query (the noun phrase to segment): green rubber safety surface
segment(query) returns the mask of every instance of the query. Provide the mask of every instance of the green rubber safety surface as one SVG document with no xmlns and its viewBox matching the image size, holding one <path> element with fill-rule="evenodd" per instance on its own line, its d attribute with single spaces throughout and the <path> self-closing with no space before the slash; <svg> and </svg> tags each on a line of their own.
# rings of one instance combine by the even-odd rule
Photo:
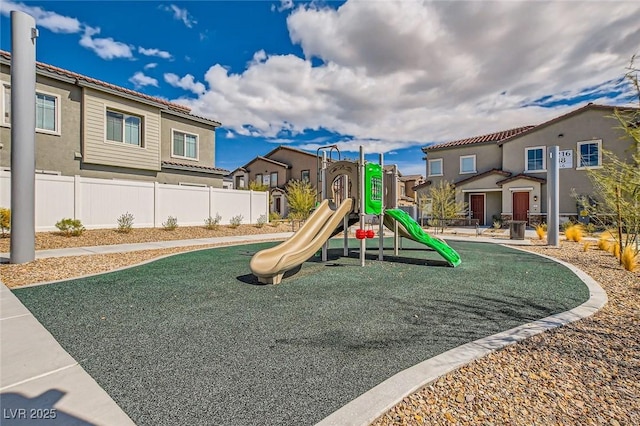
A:
<svg viewBox="0 0 640 426">
<path fill-rule="evenodd" d="M 366 267 L 361 267 L 357 252 L 342 258 L 342 240 L 332 240 L 329 263 L 313 258 L 276 286 L 258 285 L 249 268 L 250 256 L 273 243 L 218 248 L 177 255 L 123 271 L 13 291 L 64 347 L 82 365 L 138 425 L 188 424 L 313 424 L 397 372 L 457 346 L 580 305 L 590 297 L 587 287 L 568 269 L 549 260 L 530 254 L 491 244 L 450 242 L 465 260 L 458 268 L 448 267 L 440 255 L 406 239 L 399 257 L 388 256 L 384 262 L 376 261 L 377 249 L 367 253 Z M 391 241 L 386 240 L 386 255 L 392 254 Z M 378 240 L 368 240 L 373 249 Z"/>
</svg>

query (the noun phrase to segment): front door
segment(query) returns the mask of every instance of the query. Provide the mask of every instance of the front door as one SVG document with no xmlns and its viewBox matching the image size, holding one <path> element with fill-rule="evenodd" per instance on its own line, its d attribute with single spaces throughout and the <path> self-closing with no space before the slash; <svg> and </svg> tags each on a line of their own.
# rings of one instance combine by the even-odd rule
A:
<svg viewBox="0 0 640 426">
<path fill-rule="evenodd" d="M 513 192 L 513 220 L 522 221 L 528 221 L 529 201 L 529 192 Z"/>
<path fill-rule="evenodd" d="M 469 204 L 470 204 L 471 218 L 473 219 L 477 219 L 480 226 L 485 226 L 485 194 L 471 194 Z"/>
<path fill-rule="evenodd" d="M 280 215 L 282 214 L 282 201 L 281 197 L 275 197 L 274 200 L 274 212 Z"/>
</svg>

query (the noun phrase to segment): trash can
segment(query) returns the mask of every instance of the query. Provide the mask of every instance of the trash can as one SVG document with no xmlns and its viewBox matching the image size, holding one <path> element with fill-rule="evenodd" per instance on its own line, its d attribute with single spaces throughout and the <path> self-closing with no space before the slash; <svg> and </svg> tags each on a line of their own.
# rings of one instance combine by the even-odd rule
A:
<svg viewBox="0 0 640 426">
<path fill-rule="evenodd" d="M 519 240 L 524 240 L 526 221 L 511 221 L 510 224 L 510 239 Z"/>
</svg>

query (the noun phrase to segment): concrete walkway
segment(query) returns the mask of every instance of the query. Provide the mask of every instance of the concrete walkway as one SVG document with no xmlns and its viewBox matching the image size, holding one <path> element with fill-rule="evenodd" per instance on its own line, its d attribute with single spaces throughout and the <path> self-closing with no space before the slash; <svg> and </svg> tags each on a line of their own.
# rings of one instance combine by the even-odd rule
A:
<svg viewBox="0 0 640 426">
<path fill-rule="evenodd" d="M 123 425 L 134 424 L 130 418 L 78 363 L 60 345 L 54 338 L 22 304 L 5 285 L 0 283 L 0 394 L 2 402 L 2 424 L 40 424 L 48 417 L 52 424 L 75 425 Z M 36 258 L 43 258 L 126 252 L 152 249 L 217 244 L 235 244 L 288 238 L 293 233 L 276 233 L 241 236 L 87 247 L 36 251 Z M 370 420 L 372 415 L 387 407 L 389 403 L 380 401 L 380 392 L 374 389 L 325 420 L 323 424 L 361 424 Z M 448 229 L 456 234 L 436 235 L 443 239 L 512 244 L 530 244 L 529 240 L 512 240 L 475 236 L 475 230 Z M 407 388 L 382 385 L 381 394 L 393 393 L 392 399 L 401 399 Z M 448 362 L 430 367 L 428 377 L 435 377 L 452 369 L 452 364 Z M 471 358 L 457 355 L 451 359 L 472 359 L 486 352 L 459 348 L 465 353 L 470 354 Z M 371 406 L 371 402 L 381 402 L 377 409 Z M 9 253 L 0 253 L 2 257 L 9 258 Z M 517 340 L 510 332 L 509 341 Z"/>
</svg>

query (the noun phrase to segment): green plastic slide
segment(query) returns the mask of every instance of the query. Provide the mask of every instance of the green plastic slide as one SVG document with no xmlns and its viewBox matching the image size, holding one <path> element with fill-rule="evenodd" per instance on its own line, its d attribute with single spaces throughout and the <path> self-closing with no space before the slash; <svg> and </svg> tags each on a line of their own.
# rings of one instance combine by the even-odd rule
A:
<svg viewBox="0 0 640 426">
<path fill-rule="evenodd" d="M 455 267 L 461 264 L 461 260 L 459 254 L 445 242 L 437 238 L 432 237 L 423 230 L 418 223 L 414 221 L 412 217 L 404 211 L 399 209 L 386 209 L 384 212 L 384 225 L 391 230 L 393 230 L 393 220 L 397 221 L 399 225 L 398 230 L 401 236 L 408 238 L 432 248 L 442 256 L 451 266 Z"/>
</svg>

